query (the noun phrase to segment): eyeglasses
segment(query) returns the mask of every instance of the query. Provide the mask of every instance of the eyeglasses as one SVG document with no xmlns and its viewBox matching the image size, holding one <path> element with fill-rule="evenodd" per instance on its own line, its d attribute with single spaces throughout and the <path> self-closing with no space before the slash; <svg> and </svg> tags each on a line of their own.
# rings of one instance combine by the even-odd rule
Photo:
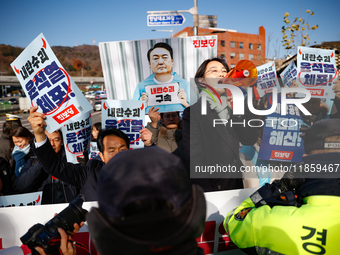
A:
<svg viewBox="0 0 340 255">
<path fill-rule="evenodd" d="M 174 113 L 170 114 L 164 114 L 163 118 L 165 119 L 169 119 L 170 117 L 174 118 L 178 117 L 178 114 L 177 113 Z"/>
<path fill-rule="evenodd" d="M 212 72 L 210 73 L 220 73 L 224 74 L 224 75 L 228 73 L 226 69 L 222 69 L 218 70 L 217 68 L 213 68 L 209 69 L 206 73 L 205 71 L 205 74 Z"/>
</svg>

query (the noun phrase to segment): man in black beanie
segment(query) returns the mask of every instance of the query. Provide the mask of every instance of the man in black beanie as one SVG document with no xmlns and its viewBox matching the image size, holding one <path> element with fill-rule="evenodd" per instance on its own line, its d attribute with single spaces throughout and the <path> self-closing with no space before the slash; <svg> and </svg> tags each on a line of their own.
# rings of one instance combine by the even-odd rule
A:
<svg viewBox="0 0 340 255">
<path fill-rule="evenodd" d="M 121 152 L 110 160 L 103 168 L 99 176 L 97 188 L 97 193 L 99 208 L 92 208 L 87 217 L 88 227 L 97 250 L 101 255 L 112 254 L 153 254 L 166 255 L 171 254 L 182 255 L 192 255 L 203 254 L 203 250 L 198 247 L 195 239 L 201 235 L 205 227 L 206 203 L 202 189 L 196 185 L 192 185 L 184 166 L 179 158 L 157 147 L 151 147 Z"/>
</svg>

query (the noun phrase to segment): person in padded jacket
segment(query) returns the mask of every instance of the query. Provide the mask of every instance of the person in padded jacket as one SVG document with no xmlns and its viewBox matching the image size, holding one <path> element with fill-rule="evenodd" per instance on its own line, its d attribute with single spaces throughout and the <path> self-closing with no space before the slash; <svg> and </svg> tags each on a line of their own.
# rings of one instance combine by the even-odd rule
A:
<svg viewBox="0 0 340 255">
<path fill-rule="evenodd" d="M 30 158 L 23 167 L 21 171 L 19 176 L 15 179 L 15 184 L 18 190 L 22 192 L 30 192 L 43 191 L 42 200 L 41 204 L 67 203 L 71 201 L 78 195 L 79 191 L 77 188 L 64 182 L 45 172 L 41 164 L 36 156 Z M 62 135 L 60 129 L 52 133 L 48 133 L 46 130 L 45 133 L 53 149 L 58 156 L 65 160 L 66 156 L 63 146 Z"/>
</svg>

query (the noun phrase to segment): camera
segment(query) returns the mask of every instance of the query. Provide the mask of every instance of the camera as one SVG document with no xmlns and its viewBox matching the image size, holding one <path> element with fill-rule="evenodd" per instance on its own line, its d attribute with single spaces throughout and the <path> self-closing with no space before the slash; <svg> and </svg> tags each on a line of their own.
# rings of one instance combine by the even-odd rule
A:
<svg viewBox="0 0 340 255">
<path fill-rule="evenodd" d="M 85 218 L 88 211 L 82 208 L 83 200 L 79 197 L 78 197 L 72 201 L 67 208 L 66 208 L 53 218 L 44 225 L 40 224 L 36 224 L 29 229 L 27 233 L 20 238 L 23 244 L 27 245 L 31 250 L 33 254 L 40 254 L 33 248 L 39 246 L 43 248 L 46 254 L 60 254 L 58 249 L 60 245 L 60 235 L 57 228 L 61 228 L 67 231 L 71 231 L 75 230 L 73 226 L 75 222 L 79 224 L 86 219 Z"/>
</svg>

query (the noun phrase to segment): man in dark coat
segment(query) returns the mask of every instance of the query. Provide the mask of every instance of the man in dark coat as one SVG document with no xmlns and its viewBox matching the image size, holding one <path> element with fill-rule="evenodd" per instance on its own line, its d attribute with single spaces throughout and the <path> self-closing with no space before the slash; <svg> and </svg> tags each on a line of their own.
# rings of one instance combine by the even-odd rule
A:
<svg viewBox="0 0 340 255">
<path fill-rule="evenodd" d="M 130 141 L 126 134 L 117 129 L 110 129 L 102 130 L 99 134 L 97 143 L 100 152 L 99 154 L 102 161 L 98 160 L 91 160 L 84 166 L 69 163 L 65 160 L 61 159 L 53 149 L 44 132 L 44 126 L 46 126 L 44 114 L 37 112 L 38 107 L 36 106 L 30 110 L 30 115 L 28 119 L 32 127 L 35 137 L 31 142 L 31 147 L 45 171 L 53 176 L 78 188 L 83 196 L 85 201 L 96 201 L 97 199 L 96 189 L 97 185 L 97 177 L 103 166 L 106 163 L 114 156 L 121 151 L 128 150 Z"/>
</svg>

